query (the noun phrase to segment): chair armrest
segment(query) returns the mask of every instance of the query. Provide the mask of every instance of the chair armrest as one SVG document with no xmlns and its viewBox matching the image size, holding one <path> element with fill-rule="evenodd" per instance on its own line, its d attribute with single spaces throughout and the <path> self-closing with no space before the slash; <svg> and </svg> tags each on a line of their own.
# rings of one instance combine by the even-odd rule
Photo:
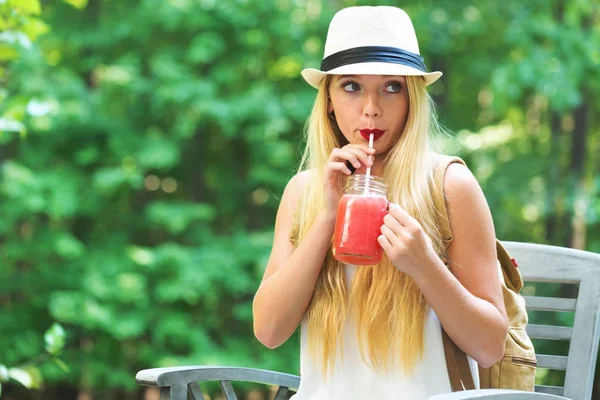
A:
<svg viewBox="0 0 600 400">
<path fill-rule="evenodd" d="M 265 370 L 237 367 L 203 366 L 185 366 L 183 367 L 172 367 L 147 369 L 139 371 L 136 375 L 136 379 L 137 383 L 145 386 L 166 387 L 175 385 L 188 384 L 203 381 L 243 381 L 271 385 L 278 385 L 293 389 L 298 389 L 300 382 L 300 377 L 295 375 Z"/>
<path fill-rule="evenodd" d="M 568 400 L 567 398 L 550 394 L 542 393 L 518 391 L 519 390 L 493 389 L 479 389 L 477 390 L 469 390 L 442 394 L 431 396 L 428 400 L 458 400 L 475 399 L 498 400 Z"/>
</svg>

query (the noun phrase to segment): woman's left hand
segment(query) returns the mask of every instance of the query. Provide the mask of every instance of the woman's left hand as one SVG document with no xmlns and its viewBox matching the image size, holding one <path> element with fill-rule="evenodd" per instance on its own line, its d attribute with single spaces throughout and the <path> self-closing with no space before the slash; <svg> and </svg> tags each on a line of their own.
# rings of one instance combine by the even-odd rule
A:
<svg viewBox="0 0 600 400">
<path fill-rule="evenodd" d="M 381 246 L 395 267 L 402 272 L 411 276 L 418 272 L 422 272 L 423 267 L 431 264 L 438 257 L 435 252 L 431 240 L 421 227 L 420 223 L 411 216 L 400 206 L 394 203 L 389 203 L 389 213 L 384 218 L 384 224 L 381 228 L 381 234 L 378 238 L 378 242 Z"/>
</svg>

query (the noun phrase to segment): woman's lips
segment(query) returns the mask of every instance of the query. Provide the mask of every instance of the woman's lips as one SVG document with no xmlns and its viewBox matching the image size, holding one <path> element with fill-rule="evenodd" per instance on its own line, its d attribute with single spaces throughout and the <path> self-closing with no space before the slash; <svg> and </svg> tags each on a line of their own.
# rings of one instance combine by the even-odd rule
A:
<svg viewBox="0 0 600 400">
<path fill-rule="evenodd" d="M 371 134 L 374 134 L 373 139 L 374 141 L 379 139 L 384 133 L 384 131 L 377 129 L 361 129 L 360 131 L 361 135 L 364 139 L 368 141 L 370 137 Z"/>
</svg>

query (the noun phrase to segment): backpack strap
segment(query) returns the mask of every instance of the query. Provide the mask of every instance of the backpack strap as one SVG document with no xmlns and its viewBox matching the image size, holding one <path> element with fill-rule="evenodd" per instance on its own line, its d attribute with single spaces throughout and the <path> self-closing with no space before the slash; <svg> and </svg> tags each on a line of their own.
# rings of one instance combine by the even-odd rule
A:
<svg viewBox="0 0 600 400">
<path fill-rule="evenodd" d="M 445 173 L 449 165 L 456 163 L 467 165 L 461 158 L 452 156 L 439 155 L 435 154 L 435 160 L 433 196 L 435 208 L 438 215 L 437 221 L 440 229 L 445 247 L 444 261 L 447 266 L 449 262 L 447 257 L 448 249 L 453 239 L 446 203 L 446 197 L 444 193 L 444 181 Z M 451 387 L 453 392 L 465 390 L 475 389 L 474 382 L 466 354 L 453 342 L 442 327 L 442 335 L 444 350 Z"/>
<path fill-rule="evenodd" d="M 441 331 L 445 357 L 446 361 L 448 374 L 452 392 L 475 389 L 470 368 L 466 354 L 459 349 L 451 340 L 443 328 Z"/>
<path fill-rule="evenodd" d="M 445 173 L 449 165 L 456 163 L 467 165 L 461 158 L 453 156 L 449 156 L 438 154 L 434 154 L 434 163 L 435 167 L 434 171 L 432 192 L 433 195 L 434 205 L 437 215 L 437 220 L 445 249 L 442 260 L 448 266 L 447 251 L 453 239 L 453 235 L 451 230 L 446 203 L 446 197 L 444 193 L 444 181 Z"/>
</svg>

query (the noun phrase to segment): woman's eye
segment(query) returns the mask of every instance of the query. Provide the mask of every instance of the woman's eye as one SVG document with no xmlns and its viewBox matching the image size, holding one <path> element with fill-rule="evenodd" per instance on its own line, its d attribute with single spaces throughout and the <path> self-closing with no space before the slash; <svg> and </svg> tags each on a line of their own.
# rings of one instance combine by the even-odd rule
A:
<svg viewBox="0 0 600 400">
<path fill-rule="evenodd" d="M 348 92 L 351 92 L 360 90 L 360 86 L 355 82 L 348 82 L 343 85 L 343 89 Z"/>
<path fill-rule="evenodd" d="M 400 92 L 400 91 L 402 87 L 399 82 L 393 82 L 395 83 L 391 83 L 387 86 L 388 92 L 397 93 L 395 92 Z"/>
</svg>

